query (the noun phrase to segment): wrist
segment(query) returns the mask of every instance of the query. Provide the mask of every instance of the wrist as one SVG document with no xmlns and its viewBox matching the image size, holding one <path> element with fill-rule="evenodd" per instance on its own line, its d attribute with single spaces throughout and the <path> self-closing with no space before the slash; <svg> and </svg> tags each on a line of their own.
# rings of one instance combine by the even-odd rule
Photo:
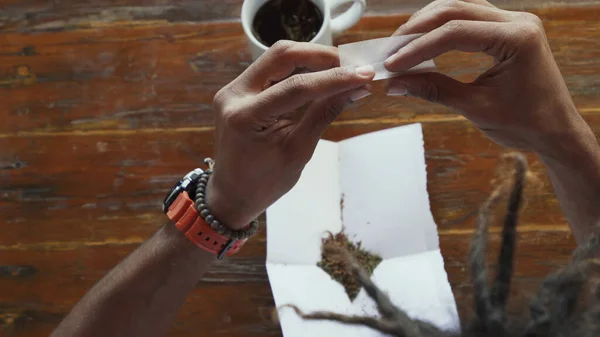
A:
<svg viewBox="0 0 600 337">
<path fill-rule="evenodd" d="M 205 264 L 207 260 L 214 260 L 215 256 L 199 248 L 191 241 L 185 237 L 184 233 L 178 230 L 174 224 L 171 223 L 163 227 L 156 233 L 156 238 L 159 247 L 163 247 L 171 253 L 167 254 L 175 260 L 190 264 L 192 266 Z"/>
<path fill-rule="evenodd" d="M 595 177 L 600 176 L 600 147 L 594 134 L 590 127 L 577 112 L 572 121 L 564 126 L 562 131 L 550 137 L 545 141 L 545 145 L 535 152 L 547 166 L 553 166 L 558 165 L 578 171 L 583 174 Z"/>
<path fill-rule="evenodd" d="M 217 183 L 214 176 L 208 181 L 205 194 L 206 196 L 206 203 L 212 214 L 221 224 L 233 230 L 239 230 L 244 228 L 254 219 L 253 215 L 248 214 L 245 210 L 244 203 L 226 192 L 227 190 Z"/>
<path fill-rule="evenodd" d="M 541 159 L 552 159 L 560 162 L 577 164 L 575 163 L 581 160 L 587 160 L 591 157 L 598 156 L 600 148 L 593 132 L 587 123 L 581 116 L 570 99 L 568 104 L 560 105 L 553 109 L 551 114 L 552 120 L 545 121 L 546 126 L 546 131 L 537 135 L 533 143 L 536 144 L 533 149 Z"/>
</svg>

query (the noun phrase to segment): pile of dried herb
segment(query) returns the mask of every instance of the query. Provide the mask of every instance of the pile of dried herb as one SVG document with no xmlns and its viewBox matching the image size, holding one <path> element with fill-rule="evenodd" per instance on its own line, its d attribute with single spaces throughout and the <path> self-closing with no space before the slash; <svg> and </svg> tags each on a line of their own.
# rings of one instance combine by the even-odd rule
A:
<svg viewBox="0 0 600 337">
<path fill-rule="evenodd" d="M 351 301 L 355 299 L 359 292 L 361 287 L 352 274 L 347 269 L 344 261 L 337 255 L 330 255 L 323 253 L 322 260 L 316 264 L 321 268 L 336 281 L 343 285 L 347 294 Z M 355 244 L 349 240 L 343 232 L 333 235 L 328 238 L 323 240 L 323 245 L 334 245 L 346 250 L 352 254 L 370 276 L 373 271 L 382 260 L 380 256 L 371 253 L 365 250 L 361 246 L 361 241 Z"/>
</svg>

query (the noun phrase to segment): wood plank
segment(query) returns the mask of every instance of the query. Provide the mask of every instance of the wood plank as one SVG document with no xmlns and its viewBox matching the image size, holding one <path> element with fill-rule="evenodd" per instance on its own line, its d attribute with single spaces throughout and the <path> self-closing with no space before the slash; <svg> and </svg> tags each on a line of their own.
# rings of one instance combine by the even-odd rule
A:
<svg viewBox="0 0 600 337">
<path fill-rule="evenodd" d="M 18 1 L 14 0 L 1 0 L 0 5 L 0 30 L 33 30 L 70 29 L 81 26 L 118 21 L 126 21 L 132 24 L 142 24 L 148 21 L 185 22 L 197 22 L 221 20 L 238 20 L 241 10 L 242 0 L 229 0 L 225 1 L 209 0 L 198 1 L 190 0 L 169 1 L 165 0 L 152 1 L 138 0 L 82 0 L 74 3 L 54 2 L 39 0 Z M 426 5 L 431 0 L 404 0 L 400 3 L 392 0 L 369 0 L 367 6 L 367 15 L 412 13 Z M 511 9 L 518 9 L 554 6 L 581 6 L 600 3 L 596 0 L 545 1 L 541 0 L 496 0 L 491 2 L 502 8 Z"/>
<path fill-rule="evenodd" d="M 24 275 L 16 274 L 0 276 L 0 322 L 4 319 L 4 329 L 15 336 L 46 336 L 81 296 L 111 268 L 138 245 L 133 244 L 124 246 L 111 246 L 85 247 L 69 251 L 2 251 L 2 268 L 9 266 L 20 266 L 34 271 Z M 236 336 L 252 336 L 279 335 L 279 328 L 269 321 L 269 312 L 274 305 L 266 276 L 264 265 L 264 232 L 239 255 L 212 268 L 198 287 L 188 298 L 174 325 L 172 336 L 190 336 L 200 326 L 211 335 Z M 512 308 L 516 311 L 535 290 L 544 276 L 567 263 L 573 246 L 573 238 L 567 233 L 537 232 L 521 232 L 519 236 L 513 294 Z M 471 285 L 466 260 L 472 234 L 455 234 L 442 232 L 440 243 L 449 277 L 462 317 L 468 317 L 471 306 Z M 490 237 L 490 257 L 495 256 L 500 238 L 495 227 Z M 229 304 L 235 298 L 235 305 Z"/>
<path fill-rule="evenodd" d="M 215 24 L 167 24 L 136 26 L 112 26 L 72 31 L 32 34 L 10 32 L 0 36 L 0 119 L 7 122 L 0 124 L 0 134 L 19 134 L 152 128 L 206 127 L 212 125 L 211 101 L 216 92 L 242 72 L 251 63 L 239 23 L 219 23 Z M 544 19 L 551 45 L 578 108 L 585 114 L 599 113 L 600 81 L 600 47 L 596 42 L 600 37 L 600 7 L 587 7 L 583 9 L 545 9 L 536 11 Z M 395 118 L 403 120 L 453 115 L 447 108 L 417 100 L 389 98 L 382 94 L 382 82 L 377 82 L 375 96 L 348 109 L 340 120 L 351 121 L 372 118 Z M 462 80 L 472 80 L 492 64 L 488 57 L 463 53 L 451 53 L 435 59 L 441 71 Z M 341 43 L 389 35 L 408 16 L 366 17 L 357 27 L 338 39 Z"/>
<path fill-rule="evenodd" d="M 50 332 L 70 310 L 77 300 L 115 265 L 138 246 L 139 242 L 124 244 L 105 243 L 94 246 L 84 246 L 74 249 L 56 249 L 51 251 L 35 250 L 0 250 L 0 301 L 0 330 L 8 336 L 47 336 Z M 243 252 L 232 258 L 215 263 L 210 270 L 206 273 L 195 291 L 188 296 L 177 321 L 173 327 L 173 336 L 191 336 L 198 328 L 198 324 L 217 335 L 244 335 L 259 336 L 279 333 L 279 328 L 268 321 L 270 310 L 274 305 L 267 279 L 265 265 L 265 237 L 264 228 L 256 238 L 247 244 Z M 232 324 L 231 329 L 223 330 L 223 322 Z M 234 298 L 236 302 L 235 306 L 229 305 Z M 200 322 L 198 316 L 203 316 Z"/>
<path fill-rule="evenodd" d="M 570 233 L 562 232 L 538 231 L 540 232 L 521 232 L 518 237 L 515 260 L 515 268 L 508 311 L 516 314 L 529 315 L 527 307 L 532 296 L 534 296 L 545 277 L 552 272 L 568 264 L 572 252 L 575 247 L 574 239 Z M 470 279 L 470 272 L 466 260 L 470 244 L 471 236 L 461 235 L 449 235 L 441 233 L 440 238 L 440 245 L 445 262 L 445 266 L 462 319 L 466 319 L 473 314 L 472 295 L 473 288 Z M 495 267 L 501 239 L 500 227 L 492 227 L 493 233 L 489 236 L 488 262 L 492 275 Z"/>
<path fill-rule="evenodd" d="M 79 136 L 12 137 L 2 139 L 6 145 L 0 161 L 5 169 L 0 171 L 0 213 L 4 214 L 0 222 L 0 245 L 17 249 L 51 249 L 62 242 L 102 242 L 108 240 L 137 240 L 148 235 L 166 221 L 159 207 L 165 194 L 178 179 L 192 168 L 201 165 L 203 157 L 213 155 L 212 132 L 183 131 L 162 133 L 102 134 Z M 448 122 L 423 123 L 429 190 L 432 210 L 437 223 L 443 229 L 469 228 L 466 221 L 472 216 L 489 192 L 494 168 L 498 158 L 506 150 L 490 142 L 473 126 L 464 119 Z M 530 155 L 532 169 L 539 174 L 545 186 L 530 196 L 529 208 L 523 220 L 530 226 L 565 226 L 565 221 L 540 163 Z M 325 139 L 339 140 L 365 133 L 399 125 L 396 120 L 387 124 L 338 124 L 327 131 Z M 600 116 L 589 116 L 588 120 L 594 129 L 600 131 Z"/>
<path fill-rule="evenodd" d="M 0 336 L 47 336 L 80 297 L 111 268 L 166 222 L 159 204 L 172 183 L 215 151 L 210 102 L 216 91 L 243 71 L 250 62 L 239 22 L 205 22 L 236 19 L 241 0 L 201 1 L 82 0 L 76 3 L 36 0 L 0 0 L 0 121 L 0 231 Z M 375 84 L 375 95 L 349 108 L 324 137 L 333 141 L 412 122 L 423 122 L 431 209 L 440 229 L 440 245 L 462 318 L 470 315 L 471 287 L 466 262 L 476 209 L 488 194 L 496 159 L 504 150 L 485 139 L 473 126 L 444 108 L 414 99 L 391 99 L 382 95 L 382 83 Z M 265 221 L 260 232 L 239 255 L 214 266 L 186 301 L 172 329 L 172 336 L 192 336 L 201 327 L 212 336 L 281 336 L 279 328 L 268 320 L 273 301 L 265 272 Z M 543 18 L 553 50 L 580 111 L 600 134 L 600 65 L 597 41 L 600 36 L 600 1 L 559 1 L 563 8 L 547 7 L 556 4 L 538 0 L 497 0 L 497 4 L 509 8 L 528 7 Z M 529 196 L 529 203 L 521 222 L 511 310 L 518 310 L 548 272 L 565 264 L 575 244 L 539 162 L 530 156 L 534 170 L 547 185 Z M 441 70 L 465 81 L 473 78 L 490 65 L 490 58 L 453 52 L 436 60 Z M 341 43 L 389 35 L 408 15 L 367 17 L 356 27 L 336 40 Z M 388 0 L 370 0 L 369 15 L 412 12 L 429 0 L 408 0 L 399 5 Z M 492 256 L 499 245 L 498 227 L 490 237 Z"/>
</svg>

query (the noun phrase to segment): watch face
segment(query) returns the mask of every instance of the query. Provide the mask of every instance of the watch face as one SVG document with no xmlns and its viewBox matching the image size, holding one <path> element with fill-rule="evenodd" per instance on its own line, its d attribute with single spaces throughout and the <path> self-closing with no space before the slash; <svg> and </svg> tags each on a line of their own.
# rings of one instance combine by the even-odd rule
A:
<svg viewBox="0 0 600 337">
<path fill-rule="evenodd" d="M 167 212 L 169 207 L 179 194 L 190 187 L 192 182 L 197 181 L 204 171 L 200 168 L 196 168 L 196 169 L 190 172 L 183 177 L 178 183 L 173 186 L 165 198 L 163 202 L 163 212 Z"/>
<path fill-rule="evenodd" d="M 197 181 L 204 172 L 204 171 L 198 168 L 190 172 L 183 178 L 182 182 L 181 182 L 184 188 L 188 187 L 190 183 L 195 182 Z"/>
<path fill-rule="evenodd" d="M 177 184 L 169 191 L 163 202 L 163 212 L 167 212 L 169 207 L 181 192 L 183 190 L 181 187 L 181 182 Z"/>
</svg>

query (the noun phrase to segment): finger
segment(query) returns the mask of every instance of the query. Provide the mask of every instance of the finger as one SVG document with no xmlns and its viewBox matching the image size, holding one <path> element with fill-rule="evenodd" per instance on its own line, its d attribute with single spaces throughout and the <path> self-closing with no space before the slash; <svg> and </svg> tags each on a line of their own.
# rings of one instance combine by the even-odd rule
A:
<svg viewBox="0 0 600 337">
<path fill-rule="evenodd" d="M 463 83 L 442 74 L 436 73 L 422 73 L 393 78 L 389 81 L 387 91 L 387 96 L 408 96 L 420 98 L 427 101 L 441 104 L 456 110 L 461 113 L 468 111 L 474 100 L 477 100 L 478 87 L 470 84 Z"/>
<path fill-rule="evenodd" d="M 539 28 L 533 24 L 520 24 L 513 22 L 502 23 L 473 21 L 450 21 L 442 26 L 412 41 L 386 60 L 383 64 L 388 71 L 397 72 L 405 71 L 423 62 L 434 58 L 449 51 L 456 50 L 467 52 L 484 52 L 502 61 L 514 54 L 518 43 L 523 40 L 534 39 Z"/>
<path fill-rule="evenodd" d="M 417 18 L 421 15 L 430 11 L 439 6 L 445 5 L 445 4 L 449 2 L 449 0 L 435 0 L 437 1 L 433 1 L 422 8 L 418 10 L 414 13 L 411 16 L 408 21 L 409 21 L 413 20 Z"/>
<path fill-rule="evenodd" d="M 403 35 L 421 33 L 425 33 L 437 28 L 450 21 L 457 20 L 483 21 L 500 22 L 510 21 L 511 17 L 508 12 L 495 8 L 460 1 L 456 1 L 436 7 L 422 14 L 416 18 L 410 21 L 398 28 L 394 35 Z"/>
<path fill-rule="evenodd" d="M 277 42 L 255 61 L 239 78 L 245 89 L 251 92 L 260 92 L 274 82 L 278 82 L 290 75 L 298 69 L 305 68 L 310 71 L 319 71 L 339 66 L 339 57 L 337 48 L 331 46 L 327 46 L 311 43 L 307 43 L 287 41 L 282 41 Z"/>
<path fill-rule="evenodd" d="M 464 0 L 462 1 L 467 2 L 481 5 L 489 7 L 498 8 L 489 2 L 485 0 Z"/>
<path fill-rule="evenodd" d="M 418 10 L 410 16 L 407 22 L 407 23 L 413 20 L 414 20 L 423 14 L 428 12 L 432 10 L 438 6 L 440 6 L 449 1 L 447 0 L 437 0 L 430 3 L 422 8 Z M 392 36 L 402 35 L 398 33 L 398 30 L 403 27 L 401 25 Z"/>
<path fill-rule="evenodd" d="M 497 8 L 485 0 L 465 0 L 461 1 L 457 0 L 438 0 L 430 3 L 424 7 L 413 14 L 406 23 L 413 21 L 423 15 L 430 12 L 439 7 L 446 6 L 450 6 L 454 4 L 461 3 L 469 3 L 481 5 L 489 7 Z M 404 29 L 402 24 L 391 36 L 403 35 L 408 33 L 403 33 Z"/>
<path fill-rule="evenodd" d="M 319 139 L 328 126 L 336 120 L 344 109 L 346 107 L 354 102 L 371 95 L 371 88 L 369 84 L 355 89 L 337 94 L 333 96 L 315 101 L 308 109 L 304 117 L 300 122 L 296 132 L 302 135 L 310 135 L 315 139 Z"/>
<path fill-rule="evenodd" d="M 358 68 L 346 67 L 339 67 L 318 72 L 294 75 L 280 82 L 260 93 L 256 96 L 252 107 L 252 111 L 259 111 L 265 119 L 275 118 L 290 111 L 298 108 L 309 102 L 332 96 L 339 93 L 359 87 L 368 83 L 373 79 L 375 72 L 372 66 L 363 66 Z"/>
<path fill-rule="evenodd" d="M 413 20 L 426 13 L 433 10 L 438 7 L 443 6 L 450 6 L 454 5 L 458 3 L 468 3 L 482 5 L 488 7 L 495 7 L 488 2 L 484 0 L 437 0 L 430 3 L 416 12 L 410 17 L 408 21 Z"/>
</svg>

